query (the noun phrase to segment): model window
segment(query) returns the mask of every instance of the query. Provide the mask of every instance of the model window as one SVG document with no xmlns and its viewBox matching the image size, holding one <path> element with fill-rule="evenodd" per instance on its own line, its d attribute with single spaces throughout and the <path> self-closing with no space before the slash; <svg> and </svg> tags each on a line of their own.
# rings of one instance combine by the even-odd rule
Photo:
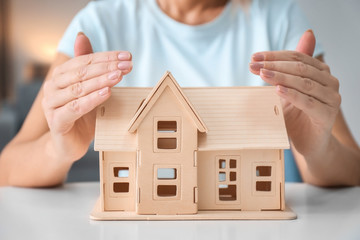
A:
<svg viewBox="0 0 360 240">
<path fill-rule="evenodd" d="M 217 180 L 217 201 L 224 203 L 229 201 L 230 203 L 239 199 L 238 192 L 238 184 L 237 180 L 238 168 L 240 164 L 239 159 L 241 158 L 238 156 L 222 156 L 216 158 L 216 164 L 217 170 L 216 168 Z"/>
<path fill-rule="evenodd" d="M 114 167 L 114 177 L 124 178 L 128 178 L 129 176 L 129 168 L 127 167 Z"/>
<path fill-rule="evenodd" d="M 125 193 L 129 192 L 129 183 L 127 182 L 115 182 L 113 185 L 113 191 L 116 193 Z"/>
<path fill-rule="evenodd" d="M 177 195 L 177 186 L 175 185 L 158 185 L 157 188 L 157 195 L 160 197 L 173 197 Z"/>
<path fill-rule="evenodd" d="M 160 165 L 156 165 L 155 167 L 154 165 L 154 199 L 161 200 L 176 200 L 180 198 L 180 183 L 181 185 L 180 166 L 178 165 L 168 165 L 164 166 Z"/>
<path fill-rule="evenodd" d="M 177 139 L 175 138 L 158 138 L 157 141 L 158 149 L 176 149 L 177 147 Z"/>
<path fill-rule="evenodd" d="M 224 201 L 232 201 L 236 200 L 236 185 L 219 185 L 219 200 Z"/>
<path fill-rule="evenodd" d="M 181 148 L 179 148 L 180 142 L 180 131 L 179 127 L 180 118 L 178 117 L 173 117 L 177 119 L 175 120 L 163 120 L 159 118 L 155 118 L 154 143 L 154 151 L 157 152 L 166 152 L 177 151 Z"/>
<path fill-rule="evenodd" d="M 157 173 L 157 179 L 162 180 L 167 180 L 176 179 L 177 177 L 177 169 L 175 168 L 158 168 Z"/>
<path fill-rule="evenodd" d="M 224 159 L 219 159 L 219 168 L 221 169 L 225 169 L 226 167 L 226 160 Z"/>
<path fill-rule="evenodd" d="M 159 132 L 165 132 L 172 133 L 177 132 L 177 122 L 175 121 L 158 121 L 157 130 Z"/>
<path fill-rule="evenodd" d="M 256 190 L 259 191 L 271 191 L 271 181 L 257 181 L 256 184 Z"/>
<path fill-rule="evenodd" d="M 223 182 L 226 181 L 226 173 L 224 172 L 219 172 L 219 182 Z"/>
<path fill-rule="evenodd" d="M 256 168 L 256 176 L 271 176 L 271 166 L 259 166 L 257 167 Z"/>
<path fill-rule="evenodd" d="M 129 167 L 116 166 L 115 168 L 113 165 L 112 169 L 113 175 L 112 179 L 113 181 L 112 186 L 113 184 L 113 192 L 116 193 L 129 193 L 130 182 L 129 177 Z"/>
<path fill-rule="evenodd" d="M 230 181 L 236 181 L 237 175 L 236 177 L 236 172 L 232 172 L 231 170 L 230 175 Z"/>
<path fill-rule="evenodd" d="M 256 192 L 271 192 L 272 190 L 272 183 L 274 179 L 273 180 L 274 177 L 272 171 L 272 166 L 264 166 L 258 165 L 260 166 L 256 166 L 255 171 L 255 186 Z"/>
</svg>

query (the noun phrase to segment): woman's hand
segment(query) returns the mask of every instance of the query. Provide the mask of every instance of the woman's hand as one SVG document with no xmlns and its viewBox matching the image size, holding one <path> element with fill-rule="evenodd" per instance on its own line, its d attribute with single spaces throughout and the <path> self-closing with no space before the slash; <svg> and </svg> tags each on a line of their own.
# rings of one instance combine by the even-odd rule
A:
<svg viewBox="0 0 360 240">
<path fill-rule="evenodd" d="M 261 52 L 254 54 L 250 66 L 251 72 L 260 76 L 263 80 L 271 85 L 277 86 L 277 93 L 282 99 L 284 113 L 286 125 L 289 136 L 297 151 L 308 158 L 317 157 L 329 149 L 329 145 L 331 137 L 331 131 L 340 108 L 341 98 L 339 92 L 339 82 L 335 77 L 331 75 L 328 65 L 319 60 L 312 57 L 315 46 L 315 38 L 312 31 L 306 31 L 300 41 L 296 51 L 283 51 Z"/>
<path fill-rule="evenodd" d="M 128 52 L 118 52 L 120 51 L 92 53 L 92 47 L 87 37 L 81 33 L 77 37 L 75 45 L 75 58 L 71 59 L 63 64 L 55 68 L 52 75 L 43 85 L 44 97 L 42 103 L 43 109 L 51 134 L 53 154 L 63 161 L 74 161 L 80 159 L 86 152 L 94 136 L 95 127 L 96 107 L 109 98 L 111 94 L 110 88 L 122 80 L 123 76 L 131 71 L 132 67 L 131 54 Z"/>
</svg>

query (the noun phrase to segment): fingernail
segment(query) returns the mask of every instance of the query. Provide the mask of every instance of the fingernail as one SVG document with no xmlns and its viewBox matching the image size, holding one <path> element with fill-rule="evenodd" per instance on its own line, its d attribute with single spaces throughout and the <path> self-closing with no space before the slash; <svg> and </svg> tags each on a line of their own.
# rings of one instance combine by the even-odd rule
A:
<svg viewBox="0 0 360 240">
<path fill-rule="evenodd" d="M 287 88 L 283 86 L 277 85 L 277 86 L 276 88 L 278 92 L 285 94 L 288 92 L 288 88 Z"/>
<path fill-rule="evenodd" d="M 109 90 L 109 87 L 106 87 L 102 89 L 98 92 L 100 96 L 104 96 L 108 94 Z"/>
<path fill-rule="evenodd" d="M 254 61 L 264 61 L 265 59 L 264 55 L 260 53 L 255 53 L 252 58 Z"/>
<path fill-rule="evenodd" d="M 268 78 L 273 78 L 275 75 L 276 74 L 272 71 L 262 68 L 260 71 L 260 74 L 265 77 Z"/>
<path fill-rule="evenodd" d="M 257 63 L 250 63 L 250 68 L 254 71 L 260 71 L 260 69 L 264 67 L 264 64 L 263 63 L 259 63 L 255 62 Z"/>
<path fill-rule="evenodd" d="M 124 62 L 120 62 L 118 65 L 118 68 L 121 70 L 127 70 L 131 68 L 132 66 L 132 62 L 130 61 L 122 61 Z"/>
<path fill-rule="evenodd" d="M 115 80 L 119 79 L 119 78 L 121 75 L 121 71 L 117 71 L 119 70 L 112 72 L 109 74 L 108 75 L 108 79 L 111 80 Z"/>
<path fill-rule="evenodd" d="M 122 52 L 118 54 L 118 59 L 121 60 L 130 60 L 131 56 L 130 53 L 126 52 Z"/>
</svg>

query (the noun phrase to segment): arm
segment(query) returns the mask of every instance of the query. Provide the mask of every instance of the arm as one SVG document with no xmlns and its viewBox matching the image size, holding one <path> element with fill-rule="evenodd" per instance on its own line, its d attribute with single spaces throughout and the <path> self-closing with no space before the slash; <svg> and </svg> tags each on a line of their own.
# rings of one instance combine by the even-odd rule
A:
<svg viewBox="0 0 360 240">
<path fill-rule="evenodd" d="M 44 95 L 42 86 L 39 92 L 28 115 L 25 120 L 23 125 L 19 132 L 11 142 L 5 147 L 0 156 L 0 185 L 11 185 L 28 187 L 43 186 L 49 186 L 58 184 L 65 180 L 66 175 L 73 162 L 59 160 L 54 154 L 55 152 L 51 142 L 51 138 L 47 122 L 42 109 L 41 102 Z M 48 81 L 55 67 L 69 60 L 66 55 L 58 54 L 48 73 L 45 81 Z"/>
<path fill-rule="evenodd" d="M 123 75 L 131 71 L 131 55 L 127 52 L 112 52 L 92 53 L 92 49 L 89 41 L 85 35 L 79 34 L 75 43 L 75 58 L 71 59 L 62 54 L 58 54 L 34 103 L 21 129 L 17 135 L 5 148 L 0 156 L 0 185 L 10 185 L 28 187 L 36 187 L 53 186 L 63 182 L 73 162 L 81 158 L 86 152 L 94 136 L 95 114 L 96 107 L 110 97 L 110 88 L 119 82 Z M 122 62 L 122 67 L 118 64 Z"/>
<path fill-rule="evenodd" d="M 296 148 L 292 143 L 292 150 L 301 174 L 304 181 L 315 185 L 322 186 L 351 185 L 360 185 L 360 150 L 351 133 L 348 128 L 342 113 L 341 110 L 337 116 L 332 131 L 330 143 L 327 150 L 319 157 L 312 159 L 306 159 Z"/>
<path fill-rule="evenodd" d="M 297 51 L 264 52 L 253 55 L 250 71 L 258 75 L 266 82 L 277 87 L 277 94 L 281 97 L 287 130 L 291 141 L 292 149 L 304 181 L 315 185 L 324 186 L 360 185 L 360 150 L 346 125 L 340 109 L 341 98 L 339 92 L 339 81 L 331 75 L 329 67 L 322 60 L 322 56 L 318 59 L 312 57 L 315 45 L 315 37 L 311 31 L 307 31 L 300 40 Z"/>
<path fill-rule="evenodd" d="M 340 108 L 332 128 L 329 143 L 325 149 L 315 156 L 305 156 L 299 152 L 293 142 L 291 142 L 292 151 L 298 165 L 303 181 L 314 185 L 327 187 L 327 186 L 350 185 L 360 185 L 360 149 L 353 137 L 347 125 L 342 113 Z M 322 62 L 324 62 L 323 55 L 316 58 Z"/>
</svg>

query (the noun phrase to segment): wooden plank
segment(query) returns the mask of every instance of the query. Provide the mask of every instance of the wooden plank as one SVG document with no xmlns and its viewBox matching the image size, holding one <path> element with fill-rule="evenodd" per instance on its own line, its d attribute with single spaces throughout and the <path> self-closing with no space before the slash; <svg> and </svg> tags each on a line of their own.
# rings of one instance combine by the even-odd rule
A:
<svg viewBox="0 0 360 240">
<path fill-rule="evenodd" d="M 167 221 L 190 220 L 292 220 L 297 218 L 297 216 L 290 207 L 286 206 L 284 211 L 279 210 L 273 211 L 200 211 L 196 214 L 188 215 L 138 215 L 134 212 L 116 211 L 112 211 L 104 212 L 100 211 L 99 199 L 91 213 L 90 218 L 97 221 L 104 220 L 120 220 L 124 221 L 135 220 Z"/>
</svg>

